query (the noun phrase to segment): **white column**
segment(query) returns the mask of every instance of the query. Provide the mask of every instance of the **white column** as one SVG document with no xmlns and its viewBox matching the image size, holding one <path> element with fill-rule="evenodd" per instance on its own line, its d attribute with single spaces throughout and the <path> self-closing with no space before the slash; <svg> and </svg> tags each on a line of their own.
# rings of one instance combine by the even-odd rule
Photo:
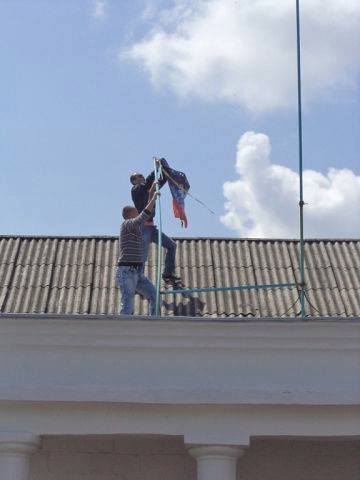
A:
<svg viewBox="0 0 360 480">
<path fill-rule="evenodd" d="M 0 476 L 1 480 L 29 480 L 29 472 L 30 456 L 39 447 L 39 437 L 32 434 L 21 432 L 0 432 Z"/>
<path fill-rule="evenodd" d="M 237 459 L 245 453 L 245 449 L 237 446 L 209 445 L 207 446 L 196 446 L 189 448 L 189 452 L 197 461 L 197 480 L 236 480 L 236 469 Z"/>
</svg>

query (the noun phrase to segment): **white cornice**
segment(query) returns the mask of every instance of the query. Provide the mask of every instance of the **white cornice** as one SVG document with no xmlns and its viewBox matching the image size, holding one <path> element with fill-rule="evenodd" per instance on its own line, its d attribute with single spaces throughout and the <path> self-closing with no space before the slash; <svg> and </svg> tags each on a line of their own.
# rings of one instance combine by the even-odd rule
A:
<svg viewBox="0 0 360 480">
<path fill-rule="evenodd" d="M 160 404 L 212 404 L 217 405 L 240 404 L 347 405 L 360 404 L 360 384 L 358 375 L 360 364 L 360 319 L 292 320 L 225 321 L 209 319 L 162 319 L 86 316 L 34 316 L 3 315 L 0 319 L 0 400 L 39 401 L 85 401 Z"/>
</svg>

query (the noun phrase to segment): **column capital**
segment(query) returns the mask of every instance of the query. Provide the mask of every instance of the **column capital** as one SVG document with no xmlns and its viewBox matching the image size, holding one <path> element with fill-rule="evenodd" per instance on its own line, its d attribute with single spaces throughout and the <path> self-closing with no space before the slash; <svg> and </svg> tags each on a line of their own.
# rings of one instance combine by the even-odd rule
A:
<svg viewBox="0 0 360 480">
<path fill-rule="evenodd" d="M 245 447 L 230 445 L 194 445 L 189 447 L 188 450 L 189 454 L 196 458 L 197 464 L 197 476 L 198 480 L 236 480 L 237 459 L 245 453 Z"/>
<path fill-rule="evenodd" d="M 0 454 L 30 455 L 39 447 L 40 443 L 40 437 L 31 433 L 25 432 L 8 432 L 0 431 Z"/>
<path fill-rule="evenodd" d="M 227 458 L 232 459 L 236 459 L 242 456 L 245 452 L 246 446 L 219 445 L 194 445 L 187 448 L 190 455 L 197 459 L 209 457 L 213 458 L 216 457 Z"/>
</svg>

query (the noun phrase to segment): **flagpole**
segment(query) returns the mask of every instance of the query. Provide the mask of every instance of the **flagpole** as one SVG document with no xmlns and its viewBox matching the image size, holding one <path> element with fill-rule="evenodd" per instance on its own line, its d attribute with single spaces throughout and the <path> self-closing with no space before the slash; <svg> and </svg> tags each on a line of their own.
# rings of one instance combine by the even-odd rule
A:
<svg viewBox="0 0 360 480">
<path fill-rule="evenodd" d="M 162 257 L 162 217 L 160 196 L 159 194 L 156 199 L 157 212 L 159 217 L 158 226 L 158 239 L 157 262 L 156 289 L 156 308 L 155 312 L 157 316 L 161 316 L 161 299 L 160 295 L 161 283 Z M 158 182 L 160 178 L 161 172 L 161 163 L 158 167 L 156 157 L 154 157 L 154 167 L 156 186 L 156 192 L 159 192 L 160 190 Z"/>
</svg>

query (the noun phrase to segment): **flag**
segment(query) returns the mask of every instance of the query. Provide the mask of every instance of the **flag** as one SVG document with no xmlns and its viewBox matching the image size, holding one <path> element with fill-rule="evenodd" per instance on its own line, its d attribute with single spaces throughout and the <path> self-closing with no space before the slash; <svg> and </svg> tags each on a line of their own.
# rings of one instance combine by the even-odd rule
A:
<svg viewBox="0 0 360 480">
<path fill-rule="evenodd" d="M 162 159 L 162 165 L 165 167 L 163 171 L 168 180 L 169 187 L 172 195 L 173 201 L 173 210 L 175 218 L 179 218 L 181 221 L 181 225 L 187 228 L 188 222 L 185 211 L 185 199 L 187 195 L 188 190 L 190 189 L 190 185 L 185 174 L 182 172 L 173 169 L 169 167 L 165 159 Z"/>
</svg>

